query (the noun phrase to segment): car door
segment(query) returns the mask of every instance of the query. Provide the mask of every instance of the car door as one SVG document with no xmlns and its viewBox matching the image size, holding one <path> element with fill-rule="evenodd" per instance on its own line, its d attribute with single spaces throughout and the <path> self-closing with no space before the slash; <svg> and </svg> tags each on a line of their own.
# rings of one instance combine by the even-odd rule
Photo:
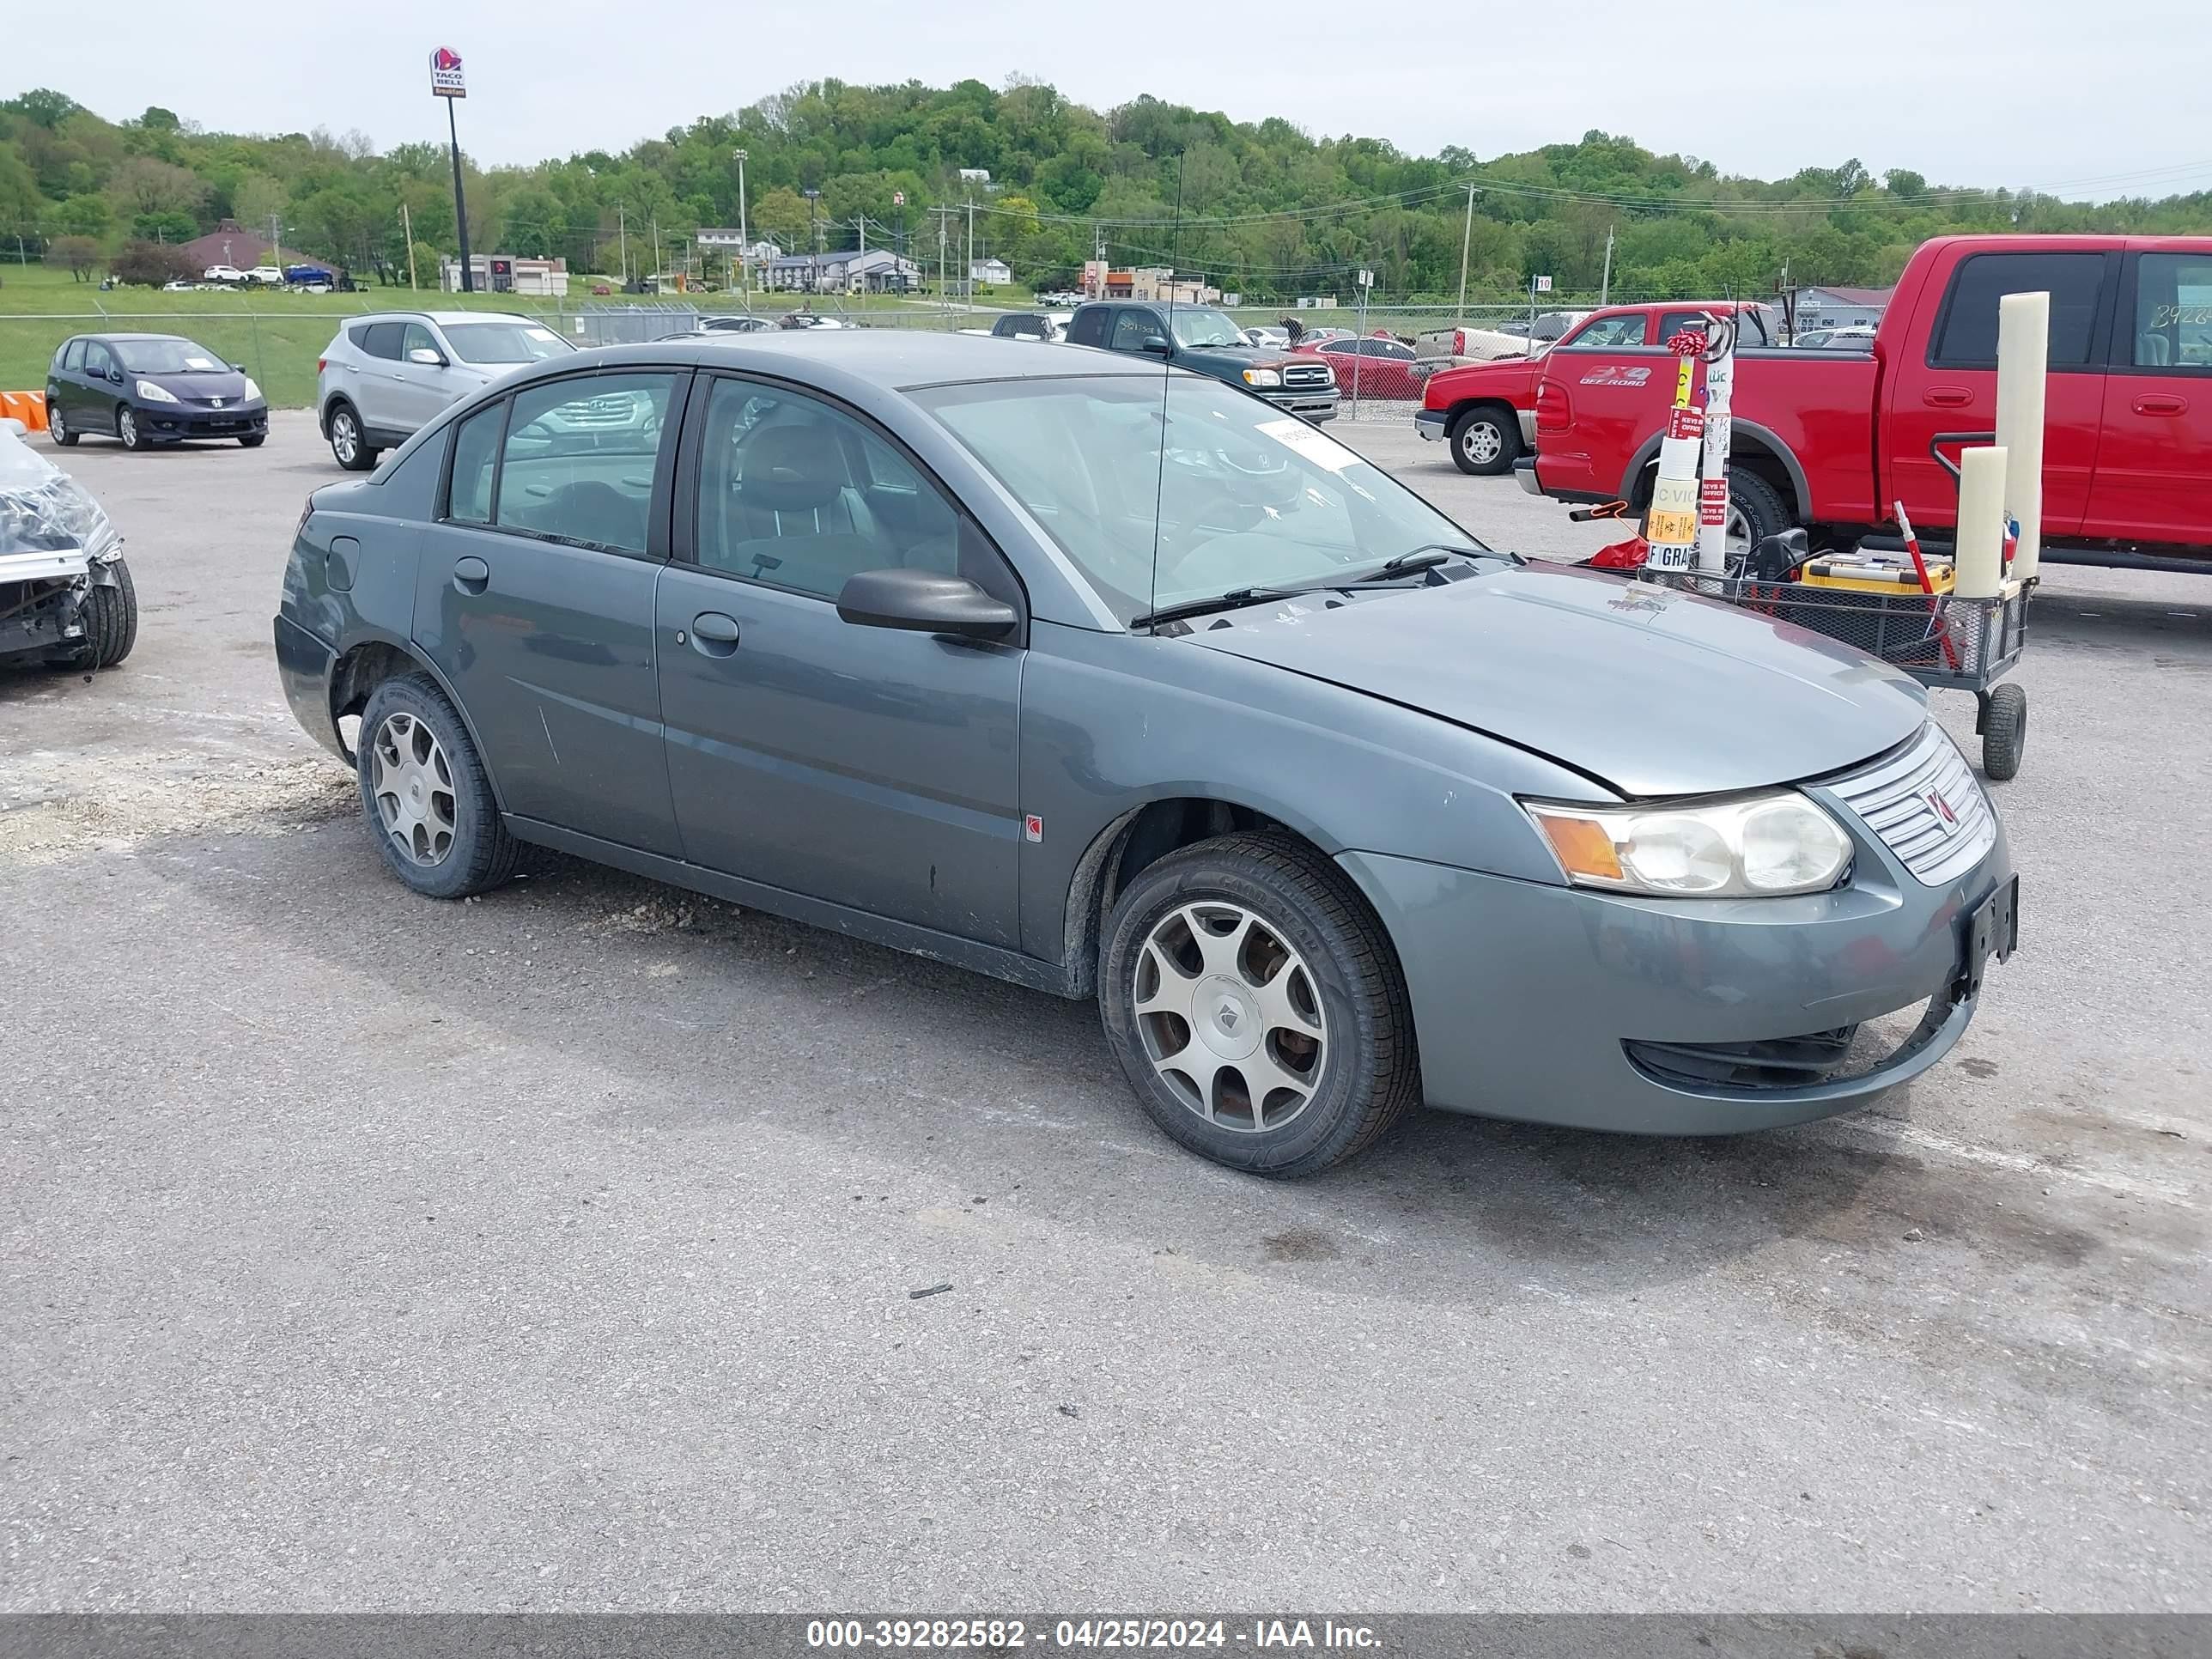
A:
<svg viewBox="0 0 2212 1659">
<path fill-rule="evenodd" d="M 621 845 L 673 857 L 680 849 L 669 795 L 654 655 L 653 590 L 666 556 L 666 509 L 674 449 L 667 441 L 690 378 L 678 371 L 622 370 L 536 382 L 461 421 L 452 437 L 441 514 L 427 532 L 415 609 L 416 639 L 457 693 L 507 812 Z M 605 410 L 626 399 L 637 413 L 629 424 L 559 425 L 564 416 Z"/>
<path fill-rule="evenodd" d="M 374 436 L 403 435 L 421 423 L 402 421 L 398 412 L 404 403 L 398 392 L 398 373 L 405 324 L 394 319 L 356 326 L 349 333 L 361 356 L 348 379 L 347 393 L 354 402 L 362 426 Z"/>
<path fill-rule="evenodd" d="M 104 342 L 91 339 L 86 343 L 83 374 L 77 404 L 70 412 L 80 431 L 115 432 L 117 412 L 125 399 L 125 387 L 116 383 L 120 366 L 111 348 Z"/>
<path fill-rule="evenodd" d="M 481 384 L 474 376 L 458 385 L 449 348 L 423 321 L 408 320 L 402 325 L 397 362 L 393 363 L 389 408 L 392 425 L 410 432 L 431 422 L 465 391 Z"/>
<path fill-rule="evenodd" d="M 2212 253 L 2147 251 L 2126 255 L 2103 404 L 2102 433 L 2083 532 L 2091 537 L 2202 546 L 2212 535 Z"/>
<path fill-rule="evenodd" d="M 1884 365 L 1889 390 L 1881 439 L 1890 496 L 1901 495 L 1914 521 L 1945 526 L 1957 522 L 1957 479 L 1930 453 L 1931 441 L 1942 434 L 1994 432 L 1996 422 L 1996 364 L 1999 300 L 2008 294 L 2048 291 L 2051 305 L 2044 479 L 2044 532 L 2047 538 L 2080 532 L 2087 510 L 2104 410 L 2106 348 L 2118 277 L 2118 253 L 2051 249 L 1970 253 L 1955 267 L 1922 350 Z M 1954 462 L 1960 445 L 1944 448 Z"/>
<path fill-rule="evenodd" d="M 872 423 L 828 399 L 734 376 L 701 379 L 679 474 L 674 561 L 661 576 L 656 619 L 669 780 L 687 860 L 769 886 L 970 939 L 1012 947 L 1016 943 L 1019 834 L 1015 743 L 1024 653 L 1018 644 L 981 645 L 842 622 L 835 602 L 846 580 L 860 571 L 908 566 L 964 575 L 1022 610 L 1022 590 L 995 547 L 912 457 Z"/>
</svg>

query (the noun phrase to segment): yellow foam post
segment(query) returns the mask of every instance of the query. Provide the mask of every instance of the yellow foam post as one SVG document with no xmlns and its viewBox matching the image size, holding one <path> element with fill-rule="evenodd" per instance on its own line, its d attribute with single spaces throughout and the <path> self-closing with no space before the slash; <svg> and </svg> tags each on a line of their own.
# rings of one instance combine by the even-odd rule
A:
<svg viewBox="0 0 2212 1659">
<path fill-rule="evenodd" d="M 2008 453 L 2003 447 L 1976 447 L 1960 453 L 1961 477 L 1955 555 L 1955 595 L 1960 598 L 1988 599 L 1998 595 L 2003 581 L 2002 553 Z"/>
<path fill-rule="evenodd" d="M 2006 295 L 2000 300 L 1996 441 L 2010 456 L 2003 493 L 2004 508 L 2021 526 L 2012 574 L 2021 580 L 2035 577 L 2039 562 L 2050 308 L 2048 292 Z"/>
</svg>

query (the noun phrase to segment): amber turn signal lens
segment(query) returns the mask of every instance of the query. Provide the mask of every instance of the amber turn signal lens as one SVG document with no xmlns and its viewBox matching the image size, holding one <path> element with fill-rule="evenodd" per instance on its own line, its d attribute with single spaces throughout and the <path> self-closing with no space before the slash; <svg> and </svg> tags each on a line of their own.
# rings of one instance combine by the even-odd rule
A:
<svg viewBox="0 0 2212 1659">
<path fill-rule="evenodd" d="M 1589 818 L 1556 814 L 1532 808 L 1532 814 L 1569 875 L 1617 882 L 1625 879 L 1611 835 L 1603 825 Z"/>
</svg>

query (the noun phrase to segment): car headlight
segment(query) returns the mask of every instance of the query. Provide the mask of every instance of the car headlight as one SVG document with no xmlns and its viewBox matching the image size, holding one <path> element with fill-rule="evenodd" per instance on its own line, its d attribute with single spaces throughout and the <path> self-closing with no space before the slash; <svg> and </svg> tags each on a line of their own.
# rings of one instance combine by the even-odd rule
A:
<svg viewBox="0 0 2212 1659">
<path fill-rule="evenodd" d="M 1281 376 L 1278 371 L 1269 368 L 1248 368 L 1242 371 L 1242 377 L 1246 384 L 1258 387 L 1276 387 L 1281 385 Z"/>
<path fill-rule="evenodd" d="M 1826 890 L 1834 885 L 1850 864 L 1853 843 L 1832 817 L 1805 796 L 1790 790 L 1711 803 L 1610 808 L 1527 801 L 1522 803 L 1574 884 L 1655 896 L 1724 897 L 1776 896 Z"/>
<path fill-rule="evenodd" d="M 260 399 L 262 396 L 261 389 L 252 377 L 246 377 L 244 385 L 244 396 L 249 401 Z"/>
<path fill-rule="evenodd" d="M 175 404 L 179 401 L 173 393 L 155 383 L 140 379 L 135 385 L 136 395 L 140 400 L 151 403 Z"/>
</svg>

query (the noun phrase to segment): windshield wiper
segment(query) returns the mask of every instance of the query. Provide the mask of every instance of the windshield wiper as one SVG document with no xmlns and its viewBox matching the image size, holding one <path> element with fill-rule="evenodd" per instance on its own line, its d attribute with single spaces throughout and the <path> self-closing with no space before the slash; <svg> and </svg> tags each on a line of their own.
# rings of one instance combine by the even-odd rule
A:
<svg viewBox="0 0 2212 1659">
<path fill-rule="evenodd" d="M 1132 618 L 1128 625 L 1133 630 L 1246 605 L 1294 597 L 1316 590 L 1310 586 L 1286 586 L 1279 587 L 1242 587 L 1212 597 L 1191 600 L 1160 607 Z"/>
</svg>

